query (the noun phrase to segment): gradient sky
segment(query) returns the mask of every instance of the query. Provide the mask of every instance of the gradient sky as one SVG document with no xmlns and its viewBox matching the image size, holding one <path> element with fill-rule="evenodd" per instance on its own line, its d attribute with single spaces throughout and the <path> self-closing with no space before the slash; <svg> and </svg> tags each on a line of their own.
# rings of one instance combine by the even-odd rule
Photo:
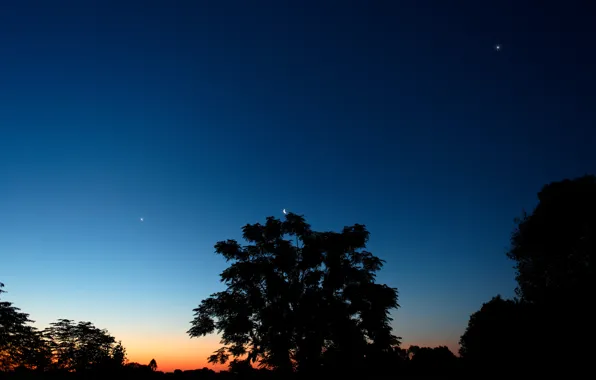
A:
<svg viewBox="0 0 596 380">
<path fill-rule="evenodd" d="M 455 352 L 470 315 L 494 295 L 513 296 L 514 270 L 505 256 L 514 217 L 536 205 L 536 193 L 548 182 L 595 172 L 596 165 L 595 84 L 594 2 L 586 1 L 223 1 L 1 1 L 0 5 L 0 280 L 6 284 L 7 297 L 43 327 L 59 318 L 90 321 L 122 340 L 131 360 L 147 364 L 154 357 L 162 370 L 201 368 L 218 344 L 217 336 L 190 340 L 186 334 L 194 307 L 206 296 L 222 289 L 218 276 L 226 262 L 214 254 L 213 245 L 219 240 L 241 237 L 241 225 L 282 215 L 282 208 L 304 215 L 314 228 L 336 230 L 355 223 L 366 224 L 371 232 L 370 250 L 388 262 L 378 279 L 399 289 L 401 308 L 393 314 L 395 331 L 407 345 L 447 345 Z"/>
</svg>

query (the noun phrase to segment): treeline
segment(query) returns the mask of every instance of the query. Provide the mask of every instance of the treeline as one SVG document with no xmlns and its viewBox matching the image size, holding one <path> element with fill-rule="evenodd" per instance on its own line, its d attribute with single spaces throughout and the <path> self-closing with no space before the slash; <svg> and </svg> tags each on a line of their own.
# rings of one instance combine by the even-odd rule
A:
<svg viewBox="0 0 596 380">
<path fill-rule="evenodd" d="M 256 368 L 245 361 L 239 360 L 231 361 L 228 370 L 217 373 L 207 368 L 166 373 L 158 370 L 157 362 L 153 359 L 147 364 L 126 361 L 126 349 L 107 330 L 98 328 L 90 322 L 77 322 L 67 319 L 60 319 L 43 330 L 39 330 L 32 326 L 29 314 L 23 312 L 11 302 L 0 301 L 0 377 L 24 377 L 39 376 L 52 378 L 122 376 L 137 378 L 157 377 L 164 378 L 194 378 L 199 379 L 240 377 L 276 377 L 276 371 L 271 369 Z M 396 345 L 381 353 L 370 351 L 364 367 L 359 370 L 371 373 L 447 373 L 454 372 L 460 368 L 459 359 L 446 347 L 435 348 L 412 346 L 406 350 Z M 346 367 L 346 375 L 353 374 L 354 368 Z M 0 300 L 4 292 L 4 284 L 0 283 Z M 337 374 L 341 369 L 334 368 L 333 374 Z M 326 371 L 321 367 L 320 372 Z"/>
<path fill-rule="evenodd" d="M 0 371 L 7 372 L 18 370 L 22 371 L 26 370 L 39 373 L 51 371 L 82 372 L 93 370 L 109 371 L 123 366 L 126 354 L 123 345 L 105 330 L 99 329 L 89 322 L 76 322 L 66 319 L 60 319 L 43 330 L 39 330 L 32 326 L 28 314 L 23 312 L 10 302 L 0 301 Z M 0 297 L 4 291 L 4 284 L 0 283 Z"/>
<path fill-rule="evenodd" d="M 517 286 L 515 299 L 507 300 L 497 296 L 483 305 L 481 309 L 471 316 L 467 328 L 460 341 L 460 354 L 467 367 L 479 371 L 498 371 L 512 373 L 524 372 L 535 375 L 567 374 L 574 372 L 582 374 L 590 368 L 595 352 L 594 348 L 596 312 L 596 274 L 593 269 L 596 255 L 596 177 L 591 174 L 571 180 L 565 180 L 546 184 L 538 194 L 539 203 L 531 214 L 524 212 L 516 221 L 516 227 L 511 236 L 511 246 L 506 256 L 515 262 Z"/>
<path fill-rule="evenodd" d="M 8 302 L 0 302 L 0 376 L 107 376 L 189 378 L 280 378 L 326 376 L 358 376 L 368 378 L 402 376 L 481 377 L 512 374 L 538 376 L 587 372 L 593 356 L 596 279 L 594 268 L 596 249 L 596 176 L 583 177 L 546 184 L 538 194 L 538 204 L 532 213 L 524 213 L 517 219 L 507 256 L 515 263 L 517 286 L 515 299 L 504 299 L 497 295 L 470 316 L 467 328 L 460 340 L 459 358 L 446 347 L 411 347 L 405 351 L 390 327 L 390 310 L 399 307 L 397 290 L 375 282 L 376 273 L 384 262 L 365 249 L 369 234 L 363 224 L 346 227 L 340 232 L 314 232 L 301 216 L 288 212 L 284 221 L 269 216 L 266 223 L 243 226 L 243 237 L 250 244 L 243 246 L 233 240 L 220 241 L 215 246 L 216 252 L 231 264 L 220 276 L 227 289 L 204 299 L 195 310 L 189 336 L 198 337 L 218 331 L 223 345 L 208 358 L 211 363 L 228 364 L 228 370 L 216 373 L 206 368 L 192 371 L 159 372 L 155 360 L 147 364 L 127 363 L 125 349 L 113 336 L 89 323 L 63 319 L 40 331 L 31 326 L 29 316 Z"/>
</svg>

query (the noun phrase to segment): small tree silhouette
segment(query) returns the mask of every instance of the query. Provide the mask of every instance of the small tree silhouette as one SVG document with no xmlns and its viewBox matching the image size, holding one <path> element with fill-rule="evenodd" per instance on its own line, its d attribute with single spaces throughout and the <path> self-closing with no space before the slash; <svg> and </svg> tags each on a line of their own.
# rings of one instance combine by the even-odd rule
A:
<svg viewBox="0 0 596 380">
<path fill-rule="evenodd" d="M 152 371 L 156 371 L 158 367 L 156 362 L 155 359 L 152 359 L 149 363 L 148 365 L 149 367 Z"/>
</svg>

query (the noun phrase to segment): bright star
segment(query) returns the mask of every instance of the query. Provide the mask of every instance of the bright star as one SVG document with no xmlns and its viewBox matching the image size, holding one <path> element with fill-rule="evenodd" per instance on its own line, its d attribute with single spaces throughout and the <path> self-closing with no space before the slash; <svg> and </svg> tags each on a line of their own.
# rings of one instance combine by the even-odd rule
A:
<svg viewBox="0 0 596 380">
<path fill-rule="evenodd" d="M 143 222 L 144 220 L 144 218 L 142 217 L 140 217 L 140 221 Z"/>
</svg>

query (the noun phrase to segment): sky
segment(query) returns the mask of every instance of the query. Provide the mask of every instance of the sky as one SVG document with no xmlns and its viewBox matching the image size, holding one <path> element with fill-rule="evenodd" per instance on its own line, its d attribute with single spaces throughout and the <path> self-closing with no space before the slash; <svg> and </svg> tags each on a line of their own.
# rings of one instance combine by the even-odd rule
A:
<svg viewBox="0 0 596 380">
<path fill-rule="evenodd" d="M 545 183 L 594 172 L 596 82 L 593 16 L 596 4 L 588 1 L 256 1 L 61 1 L 1 1 L 0 6 L 0 281 L 6 284 L 4 297 L 29 314 L 40 329 L 59 318 L 89 321 L 123 341 L 129 360 L 146 364 L 155 357 L 160 370 L 204 368 L 207 356 L 219 347 L 217 335 L 193 340 L 186 334 L 196 306 L 211 293 L 224 289 L 218 278 L 227 263 L 213 251 L 218 240 L 241 239 L 241 226 L 273 216 L 283 218 L 282 208 L 304 216 L 315 230 L 337 230 L 356 223 L 365 224 L 371 233 L 368 250 L 387 261 L 377 280 L 399 289 L 400 308 L 392 313 L 395 334 L 403 338 L 403 345 L 446 346 L 455 352 L 470 315 L 494 296 L 514 297 L 514 264 L 505 257 L 515 217 L 537 205 L 536 194 Z"/>
</svg>

